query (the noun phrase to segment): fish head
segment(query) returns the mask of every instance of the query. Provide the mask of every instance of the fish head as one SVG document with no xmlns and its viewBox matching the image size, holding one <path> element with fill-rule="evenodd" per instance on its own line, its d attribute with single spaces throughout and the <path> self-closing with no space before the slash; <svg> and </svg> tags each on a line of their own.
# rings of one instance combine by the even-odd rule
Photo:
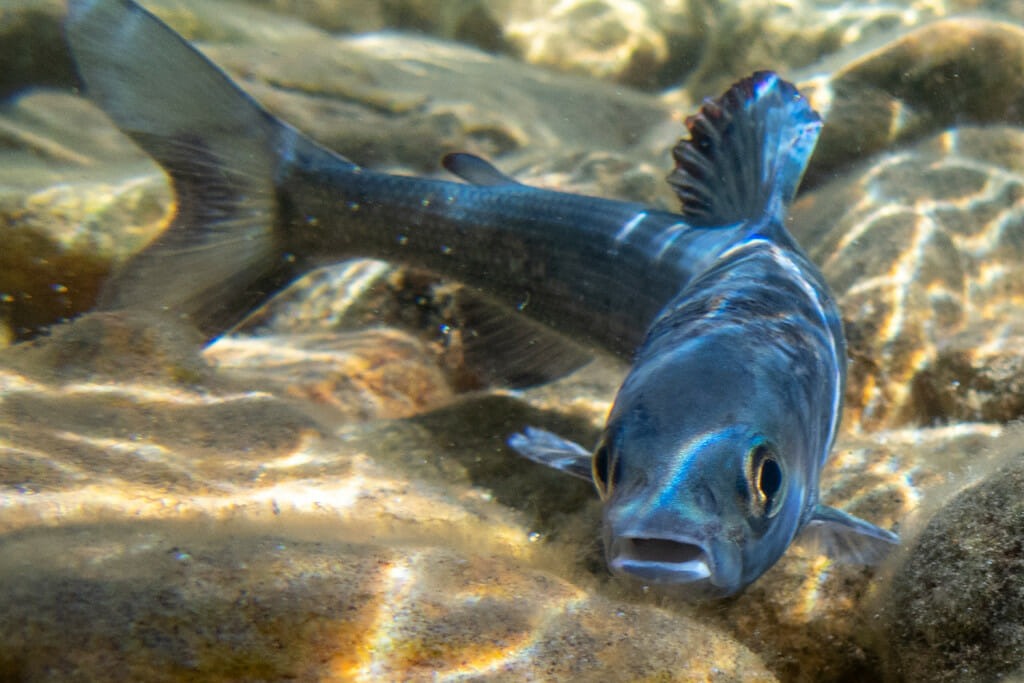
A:
<svg viewBox="0 0 1024 683">
<path fill-rule="evenodd" d="M 804 521 L 806 510 L 816 502 L 820 439 L 807 438 L 805 407 L 794 405 L 790 383 L 767 375 L 770 369 L 722 352 L 722 347 L 702 342 L 635 367 L 620 391 L 593 459 L 593 478 L 604 500 L 603 535 L 608 565 L 614 574 L 653 584 L 668 585 L 684 597 L 697 600 L 724 597 L 740 591 L 779 559 Z"/>
</svg>

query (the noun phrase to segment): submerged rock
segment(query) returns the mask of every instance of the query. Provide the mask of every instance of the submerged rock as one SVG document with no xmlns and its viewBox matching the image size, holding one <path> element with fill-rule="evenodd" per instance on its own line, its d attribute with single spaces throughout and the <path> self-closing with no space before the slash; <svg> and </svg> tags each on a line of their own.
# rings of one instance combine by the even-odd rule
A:
<svg viewBox="0 0 1024 683">
<path fill-rule="evenodd" d="M 26 531 L 0 539 L 0 571 L 4 584 L 0 677 L 37 680 L 106 679 L 111 673 L 144 680 L 189 680 L 195 677 L 246 680 L 435 680 L 439 677 L 482 677 L 510 680 L 586 678 L 674 680 L 709 679 L 718 681 L 775 680 L 754 655 L 715 629 L 653 607 L 625 605 L 594 596 L 558 578 L 502 557 L 426 548 L 399 549 L 341 541 L 327 529 L 319 541 L 283 528 L 258 529 L 241 525 L 135 523 Z"/>
<path fill-rule="evenodd" d="M 396 330 L 381 329 L 349 333 L 287 335 L 251 337 L 235 336 L 220 339 L 207 350 L 205 357 L 216 364 L 221 378 L 247 383 L 279 396 L 303 399 L 332 406 L 339 419 L 371 419 L 381 417 L 403 417 L 443 404 L 451 399 L 452 393 L 437 361 L 437 355 L 415 339 Z"/>
<path fill-rule="evenodd" d="M 988 476 L 985 480 L 960 492 L 932 518 L 909 552 L 906 561 L 894 578 L 885 603 L 889 656 L 903 680 L 916 681 L 996 680 L 1005 676 L 1019 677 L 1024 671 L 1024 488 L 1024 457 L 1017 455 L 1010 463 Z"/>
<path fill-rule="evenodd" d="M 318 0 L 247 0 L 252 4 L 269 8 L 286 15 L 300 18 L 312 25 L 332 33 L 362 33 L 386 30 L 395 30 L 422 34 L 467 43 L 486 50 L 497 51 L 507 49 L 505 37 L 493 10 L 496 3 L 485 0 Z"/>
<path fill-rule="evenodd" d="M 4 3 L 0 18 L 0 63 L 5 64 L 0 76 L 0 99 L 25 88 L 44 86 L 70 87 L 74 81 L 74 72 L 68 52 L 64 47 L 60 35 L 60 22 L 65 8 L 62 0 L 40 0 L 24 1 L 15 0 Z"/>
<path fill-rule="evenodd" d="M 600 549 L 598 504 L 590 485 L 523 461 L 504 445 L 509 434 L 530 423 L 593 445 L 625 367 L 605 357 L 559 382 L 519 392 L 488 391 L 468 381 L 444 332 L 452 323 L 450 282 L 364 260 L 310 274 L 204 352 L 196 335 L 172 321 L 102 314 L 55 326 L 50 336 L 0 352 L 0 630 L 0 677 L 101 677 L 114 670 L 139 678 L 427 678 L 435 673 L 499 678 L 872 680 L 886 673 L 925 671 L 928 647 L 987 676 L 980 660 L 1011 661 L 988 631 L 946 625 L 942 594 L 902 598 L 892 649 L 874 638 L 874 607 L 900 557 L 881 569 L 837 565 L 798 545 L 741 596 L 696 610 L 660 590 L 610 579 Z M 845 426 L 822 480 L 822 500 L 901 532 L 911 514 L 988 467 L 993 449 L 1017 437 L 998 423 L 1019 415 L 1022 256 L 1018 200 L 1024 195 L 1024 141 L 1016 126 L 947 128 L 968 121 L 1017 123 L 1020 28 L 999 22 L 947 21 L 862 48 L 945 10 L 931 2 L 897 8 L 888 3 L 678 3 L 334 2 L 162 0 L 146 4 L 193 40 L 268 108 L 361 164 L 430 174 L 441 153 L 460 148 L 498 158 L 502 168 L 531 184 L 657 202 L 666 197 L 667 150 L 683 128 L 668 118 L 674 102 L 698 101 L 754 68 L 790 66 L 837 54 L 805 85 L 828 119 L 809 184 L 794 213 L 793 232 L 821 264 L 843 307 L 853 360 Z M 172 203 L 159 171 L 81 98 L 35 91 L 0 111 L 0 223 L 10 250 L 0 252 L 0 312 L 10 327 L 41 327 L 85 309 L 107 269 L 157 232 Z M 502 25 L 501 57 L 442 40 L 393 34 L 337 37 L 328 32 L 376 26 L 390 10 L 404 17 L 395 24 L 478 45 L 491 17 Z M 650 87 L 685 71 L 690 89 L 657 99 L 603 79 Z M 906 597 L 926 570 L 944 572 L 939 550 L 899 571 Z M 1014 620 L 965 577 L 964 591 L 1014 629 Z M 976 565 L 985 548 L 960 545 L 952 564 Z M 1011 588 L 1014 563 L 1000 556 L 995 577 Z M 15 318 L 9 296 L 34 317 Z M 588 74 L 590 81 L 551 72 L 551 68 Z M 305 21 L 270 11 L 295 8 Z"/>
<path fill-rule="evenodd" d="M 1021 416 L 1014 389 L 1022 385 L 1016 340 L 1022 321 L 1019 302 L 1024 293 L 1024 233 L 1020 216 L 1024 190 L 1024 133 L 1010 126 L 975 127 L 963 126 L 860 165 L 860 169 L 801 196 L 793 211 L 793 233 L 820 265 L 840 303 L 852 358 L 847 396 L 848 422 L 870 428 L 957 420 L 1006 421 Z"/>
<path fill-rule="evenodd" d="M 986 19 L 960 17 L 931 23 L 847 59 L 819 77 L 801 84 L 801 89 L 827 122 L 804 179 L 804 188 L 829 180 L 838 169 L 888 148 L 932 136 L 950 126 L 987 123 L 1024 123 L 1024 103 L 1020 95 L 1024 87 L 1024 28 L 1014 23 Z"/>
<path fill-rule="evenodd" d="M 81 314 L 93 306 L 101 284 L 109 274 L 114 263 L 137 251 L 160 230 L 170 203 L 170 191 L 155 165 L 112 127 L 107 118 L 80 97 L 42 91 L 24 95 L 3 108 L 0 119 L 4 163 L 0 165 L 0 223 L 4 244 L 0 252 L 0 327 L 7 327 L 10 339 L 30 338 L 48 325 Z"/>
<path fill-rule="evenodd" d="M 571 565 L 578 539 L 539 542 L 590 500 L 590 486 L 526 464 L 503 448 L 504 435 L 524 422 L 546 424 L 543 416 L 507 398 L 483 397 L 405 421 L 381 419 L 410 409 L 410 403 L 395 404 L 396 387 L 371 380 L 379 371 L 371 361 L 402 338 L 398 332 L 370 332 L 344 372 L 349 391 L 322 403 L 275 388 L 277 382 L 321 372 L 325 353 L 287 347 L 288 338 L 266 339 L 277 355 L 248 356 L 258 374 L 229 359 L 247 347 L 236 339 L 207 354 L 227 366 L 211 377 L 209 367 L 182 383 L 178 367 L 199 361 L 197 341 L 151 320 L 137 321 L 108 314 L 86 317 L 46 338 L 0 353 L 0 442 L 5 464 L 0 471 L 0 615 L 0 677 L 39 679 L 104 678 L 114 668 L 141 679 L 177 680 L 193 677 L 371 679 L 426 679 L 440 672 L 511 677 L 609 676 L 613 678 L 717 676 L 723 680 L 774 679 L 755 655 L 728 635 L 689 616 L 603 597 Z M 278 358 L 287 358 L 290 366 L 275 380 Z M 132 343 L 162 333 L 162 343 Z M 397 364 L 432 366 L 405 356 Z"/>
<path fill-rule="evenodd" d="M 568 72 L 580 73 L 645 89 L 670 87 L 684 84 L 695 95 L 718 91 L 742 74 L 765 68 L 791 73 L 852 46 L 876 43 L 896 30 L 910 28 L 943 15 L 942 3 L 926 2 L 905 3 L 804 1 L 746 0 L 672 2 L 664 0 L 571 0 L 557 3 L 490 0 L 507 41 L 525 61 Z"/>
</svg>

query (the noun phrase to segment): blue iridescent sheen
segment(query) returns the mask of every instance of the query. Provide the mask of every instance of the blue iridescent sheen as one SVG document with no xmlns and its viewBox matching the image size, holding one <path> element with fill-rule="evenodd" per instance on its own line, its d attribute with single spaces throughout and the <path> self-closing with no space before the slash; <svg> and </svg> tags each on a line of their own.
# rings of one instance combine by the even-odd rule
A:
<svg viewBox="0 0 1024 683">
<path fill-rule="evenodd" d="M 603 538 L 613 573 L 675 588 L 691 598 L 729 596 L 752 582 L 778 559 L 798 533 L 815 537 L 836 557 L 872 563 L 897 541 L 895 535 L 818 502 L 818 479 L 838 428 L 845 377 L 845 344 L 836 305 L 819 271 L 787 233 L 783 221 L 821 129 L 818 116 L 792 85 L 766 71 L 742 80 L 686 121 L 690 135 L 672 150 L 677 168 L 667 177 L 682 201 L 681 213 L 524 186 L 479 158 L 459 153 L 445 158 L 446 168 L 467 183 L 371 172 L 316 144 L 264 110 L 178 35 L 130 0 L 70 0 L 65 32 L 82 86 L 95 103 L 166 170 L 176 195 L 176 215 L 167 230 L 106 285 L 99 306 L 110 309 L 162 309 L 189 320 L 213 338 L 278 288 L 324 261 L 364 255 L 428 267 L 473 286 L 487 297 L 475 310 L 492 318 L 478 329 L 488 378 L 517 387 L 553 378 L 578 366 L 587 355 L 547 329 L 632 360 L 632 369 L 618 392 L 599 445 L 592 451 L 538 429 L 526 428 L 508 442 L 524 456 L 582 478 L 592 476 L 604 502 Z M 511 311 L 496 323 L 491 303 Z"/>
</svg>

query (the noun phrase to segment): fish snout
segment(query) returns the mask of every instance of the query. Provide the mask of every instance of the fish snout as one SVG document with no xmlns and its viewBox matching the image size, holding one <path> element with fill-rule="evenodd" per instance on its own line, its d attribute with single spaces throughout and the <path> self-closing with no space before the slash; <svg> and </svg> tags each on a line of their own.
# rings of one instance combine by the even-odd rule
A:
<svg viewBox="0 0 1024 683">
<path fill-rule="evenodd" d="M 608 564 L 614 574 L 625 574 L 644 581 L 657 584 L 675 584 L 695 582 L 710 578 L 713 574 L 714 567 L 711 554 L 697 540 L 683 537 L 655 537 L 639 535 L 625 535 L 614 538 L 608 548 Z"/>
</svg>

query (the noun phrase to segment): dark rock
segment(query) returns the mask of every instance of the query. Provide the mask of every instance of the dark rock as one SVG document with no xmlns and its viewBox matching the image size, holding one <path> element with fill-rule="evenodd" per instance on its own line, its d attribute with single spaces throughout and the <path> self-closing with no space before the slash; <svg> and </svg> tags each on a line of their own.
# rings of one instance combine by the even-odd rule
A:
<svg viewBox="0 0 1024 683">
<path fill-rule="evenodd" d="M 47 233 L 27 227 L 14 227 L 9 224 L 0 226 L 4 236 L 4 245 L 0 252 L 0 323 L 9 327 L 13 340 L 30 338 L 49 326 L 63 320 L 70 319 L 92 308 L 101 285 L 110 272 L 110 260 L 86 247 L 63 248 Z"/>
<path fill-rule="evenodd" d="M 35 0 L 31 2 L 6 3 L 0 13 L 0 64 L 4 65 L 0 73 L 0 100 L 24 89 L 44 86 L 70 88 L 77 82 L 70 55 L 63 42 L 60 23 L 64 13 L 64 3 L 59 0 Z"/>
<path fill-rule="evenodd" d="M 909 417 L 920 423 L 971 421 L 1007 423 L 1024 417 L 1024 361 L 1020 353 L 1024 340 L 1023 334 L 1009 330 L 1000 333 L 997 344 L 993 345 L 992 330 L 980 327 L 958 336 L 930 364 L 915 375 L 908 407 Z"/>
<path fill-rule="evenodd" d="M 895 577 L 885 605 L 889 655 L 903 681 L 925 681 L 995 680 L 1008 675 L 1020 675 L 1024 661 L 1024 476 L 1024 459 L 1020 456 L 978 484 L 962 491 L 934 516 L 908 553 L 906 561 Z"/>
</svg>

